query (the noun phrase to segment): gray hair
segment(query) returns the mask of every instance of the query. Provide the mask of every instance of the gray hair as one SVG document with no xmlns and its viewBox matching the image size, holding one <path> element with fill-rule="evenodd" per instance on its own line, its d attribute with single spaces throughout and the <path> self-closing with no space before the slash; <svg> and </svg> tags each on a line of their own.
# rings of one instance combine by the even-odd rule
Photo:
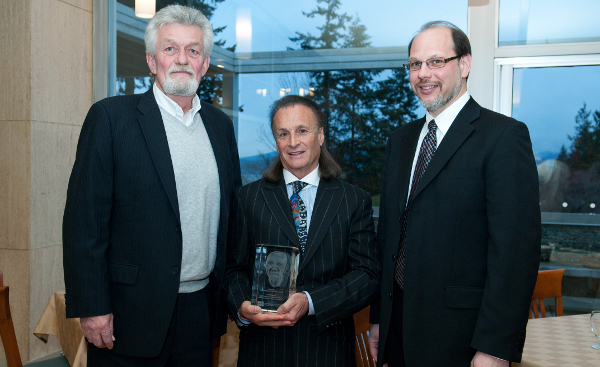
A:
<svg viewBox="0 0 600 367">
<path fill-rule="evenodd" d="M 204 56 L 209 55 L 212 50 L 214 36 L 212 26 L 207 18 L 199 10 L 192 8 L 179 5 L 171 5 L 162 9 L 155 14 L 153 18 L 149 21 L 145 30 L 145 42 L 146 52 L 149 52 L 152 56 L 156 56 L 156 47 L 157 33 L 161 30 L 163 26 L 171 24 L 178 24 L 188 26 L 198 26 L 202 31 L 204 38 Z"/>
</svg>

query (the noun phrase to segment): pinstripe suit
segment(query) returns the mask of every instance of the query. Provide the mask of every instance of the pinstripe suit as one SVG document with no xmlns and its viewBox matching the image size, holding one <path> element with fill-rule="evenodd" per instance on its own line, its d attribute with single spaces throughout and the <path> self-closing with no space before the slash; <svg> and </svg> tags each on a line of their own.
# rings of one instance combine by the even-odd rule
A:
<svg viewBox="0 0 600 367">
<path fill-rule="evenodd" d="M 316 315 L 302 317 L 293 327 L 281 327 L 276 329 L 252 325 L 241 327 L 238 366 L 355 366 L 353 314 L 368 305 L 375 296 L 378 283 L 378 264 L 374 245 L 374 231 L 370 195 L 361 189 L 336 179 L 329 181 L 321 179 L 317 192 L 305 252 L 300 258 L 297 292 L 309 291 Z M 232 314 L 236 315 L 242 303 L 250 298 L 255 244 L 264 243 L 300 247 L 283 178 L 278 183 L 270 183 L 263 179 L 241 187 L 234 198 L 234 209 L 237 215 L 233 223 L 227 260 L 226 280 L 229 286 L 228 301 Z"/>
</svg>

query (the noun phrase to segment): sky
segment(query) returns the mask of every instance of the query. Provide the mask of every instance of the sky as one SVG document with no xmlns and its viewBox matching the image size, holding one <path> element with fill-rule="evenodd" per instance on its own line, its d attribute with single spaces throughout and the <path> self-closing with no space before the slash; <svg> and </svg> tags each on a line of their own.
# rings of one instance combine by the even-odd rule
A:
<svg viewBox="0 0 600 367">
<path fill-rule="evenodd" d="M 265 0 L 227 0 L 219 4 L 211 20 L 215 28 L 227 24 L 227 29 L 216 38 L 226 40 L 226 47 L 236 43 L 238 52 L 284 51 L 288 48 L 299 48 L 288 38 L 296 36 L 296 31 L 303 33 L 319 34 L 317 27 L 324 23 L 323 17 L 307 18 L 302 12 L 307 13 L 316 8 L 317 0 L 297 1 Z M 390 0 L 343 0 L 340 11 L 354 17 L 358 16 L 362 24 L 366 25 L 366 32 L 371 38 L 372 46 L 380 47 L 391 46 L 406 46 L 422 24 L 428 21 L 441 19 L 451 21 L 466 32 L 467 24 L 467 0 L 456 0 L 448 1 L 428 0 L 412 3 Z M 289 88 L 298 94 L 299 88 L 308 89 L 311 83 L 304 73 L 266 73 L 262 74 L 242 74 L 239 78 L 240 91 L 239 102 L 243 109 L 239 116 L 238 142 L 240 157 L 245 157 L 273 151 L 274 145 L 268 134 L 269 125 L 267 116 L 269 105 L 281 97 L 281 88 Z M 236 24 L 245 31 L 236 37 Z M 428 9 L 427 15 L 417 16 L 424 7 Z M 416 112 L 422 116 L 426 111 L 421 108 Z M 247 37 L 249 24 L 251 24 L 251 37 Z"/>
<path fill-rule="evenodd" d="M 568 135 L 575 136 L 575 117 L 579 109 L 586 103 L 589 110 L 600 110 L 600 100 L 597 89 L 600 84 L 600 66 L 577 66 L 575 67 L 556 67 L 515 69 L 513 76 L 513 118 L 525 122 L 529 127 L 534 153 L 538 162 L 543 159 L 556 158 L 563 143 L 568 151 L 571 144 Z"/>
<path fill-rule="evenodd" d="M 597 18 L 600 13 L 600 1 L 596 0 L 548 0 L 501 0 L 499 10 L 499 40 L 500 46 L 504 43 L 510 44 L 519 41 L 526 41 L 526 44 L 535 44 L 546 43 L 550 40 L 587 38 L 593 37 L 600 41 L 600 23 Z"/>
<path fill-rule="evenodd" d="M 513 117 L 529 125 L 535 155 L 538 161 L 555 157 L 562 145 L 570 146 L 569 136 L 575 133 L 574 117 L 585 102 L 590 110 L 600 110 L 600 101 L 595 90 L 600 81 L 600 66 L 582 66 L 578 67 L 562 67 L 515 69 L 514 84 Z M 317 27 L 323 23 L 323 17 L 308 18 L 301 12 L 309 12 L 317 7 L 317 0 L 293 1 L 271 0 L 226 0 L 219 4 L 211 20 L 215 27 L 228 26 L 217 38 L 226 40 L 226 47 L 237 43 L 237 51 L 279 51 L 298 47 L 288 38 L 296 36 L 296 32 L 319 34 Z M 567 4 L 562 0 L 500 0 L 499 43 L 544 43 L 550 40 L 600 38 L 600 23 L 596 18 L 600 11 L 600 0 L 570 0 Z M 468 0 L 423 0 L 417 3 L 393 0 L 341 0 L 341 11 L 360 19 L 374 47 L 406 45 L 425 21 L 442 19 L 450 21 L 467 32 L 467 13 Z M 270 104 L 281 97 L 281 89 L 291 88 L 289 93 L 298 94 L 300 88 L 307 89 L 311 87 L 307 73 L 265 73 L 261 74 L 240 74 L 239 79 L 239 103 L 243 110 L 239 115 L 239 150 L 241 158 L 273 151 L 274 145 L 269 137 L 267 112 Z M 416 112 L 418 116 L 424 115 L 425 111 L 421 106 Z"/>
</svg>

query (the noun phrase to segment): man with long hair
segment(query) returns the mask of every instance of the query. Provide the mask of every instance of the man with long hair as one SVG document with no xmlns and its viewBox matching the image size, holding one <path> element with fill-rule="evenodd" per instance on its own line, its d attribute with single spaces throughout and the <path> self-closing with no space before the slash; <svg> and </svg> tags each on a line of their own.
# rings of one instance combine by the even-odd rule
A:
<svg viewBox="0 0 600 367">
<path fill-rule="evenodd" d="M 228 299 L 230 309 L 241 329 L 238 366 L 282 366 L 310 367 L 355 366 L 353 314 L 368 305 L 375 297 L 378 281 L 378 263 L 373 245 L 374 229 L 370 194 L 340 180 L 341 169 L 327 151 L 324 141 L 325 117 L 313 100 L 297 96 L 286 96 L 272 105 L 270 116 L 272 131 L 276 141 L 278 158 L 269 168 L 262 179 L 239 188 L 235 196 L 236 218 L 233 222 L 230 248 L 228 252 L 226 276 L 229 288 Z M 296 283 L 298 292 L 292 296 L 274 313 L 262 313 L 260 307 L 250 304 L 255 248 L 257 244 L 292 246 L 300 249 L 299 270 Z"/>
</svg>

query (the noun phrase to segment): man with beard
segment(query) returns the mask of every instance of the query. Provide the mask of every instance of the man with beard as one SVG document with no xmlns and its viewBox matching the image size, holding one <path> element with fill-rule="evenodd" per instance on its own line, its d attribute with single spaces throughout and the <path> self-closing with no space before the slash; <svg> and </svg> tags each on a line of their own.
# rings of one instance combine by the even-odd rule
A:
<svg viewBox="0 0 600 367">
<path fill-rule="evenodd" d="M 409 45 L 409 62 L 405 64 L 413 91 L 427 110 L 426 116 L 410 123 L 393 132 L 388 142 L 382 179 L 380 215 L 377 240 L 382 267 L 380 299 L 371 307 L 370 347 L 380 366 L 386 363 L 390 366 L 509 366 L 509 361 L 520 361 L 532 292 L 535 284 L 540 256 L 541 227 L 537 173 L 528 130 L 524 124 L 481 107 L 467 93 L 467 81 L 471 64 L 471 48 L 467 36 L 455 26 L 446 22 L 431 22 L 424 25 Z"/>
<path fill-rule="evenodd" d="M 80 317 L 82 330 L 88 341 L 88 366 L 212 366 L 213 337 L 225 333 L 226 311 L 218 302 L 223 279 L 230 207 L 234 189 L 241 185 L 239 160 L 232 122 L 222 111 L 199 100 L 196 91 L 209 66 L 213 37 L 212 28 L 207 18 L 197 10 L 181 6 L 169 6 L 156 13 L 146 27 L 145 38 L 147 63 L 155 79 L 154 86 L 143 95 L 118 96 L 100 101 L 92 106 L 82 127 L 75 161 L 68 188 L 63 227 L 64 263 L 67 317 Z"/>
</svg>

